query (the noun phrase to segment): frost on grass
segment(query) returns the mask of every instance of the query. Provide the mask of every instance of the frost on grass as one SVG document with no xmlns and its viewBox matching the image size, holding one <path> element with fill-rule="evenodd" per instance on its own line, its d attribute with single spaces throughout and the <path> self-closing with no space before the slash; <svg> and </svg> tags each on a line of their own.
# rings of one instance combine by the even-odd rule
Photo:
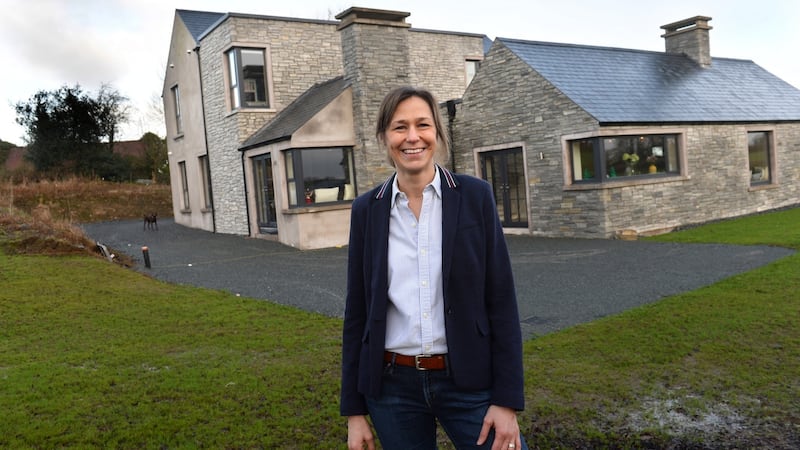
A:
<svg viewBox="0 0 800 450">
<path fill-rule="evenodd" d="M 714 435 L 735 433 L 745 429 L 746 419 L 728 404 L 721 402 L 709 402 L 692 395 L 684 395 L 679 397 L 660 399 L 647 399 L 643 401 L 641 410 L 629 413 L 629 424 L 635 431 L 643 431 L 649 429 L 659 429 L 674 435 L 683 435 L 700 434 L 708 436 Z"/>
</svg>

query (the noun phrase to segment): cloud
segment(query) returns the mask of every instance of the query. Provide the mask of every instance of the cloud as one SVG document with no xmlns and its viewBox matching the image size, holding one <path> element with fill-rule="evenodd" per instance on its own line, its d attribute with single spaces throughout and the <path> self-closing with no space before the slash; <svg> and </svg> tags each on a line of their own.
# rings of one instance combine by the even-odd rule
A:
<svg viewBox="0 0 800 450">
<path fill-rule="evenodd" d="M 13 42 L 14 59 L 21 66 L 35 72 L 34 77 L 59 80 L 66 84 L 80 83 L 95 86 L 105 81 L 117 79 L 126 67 L 125 49 L 117 46 L 124 37 L 124 33 L 110 31 L 107 23 L 87 19 L 100 19 L 97 15 L 87 14 L 73 7 L 69 7 L 67 2 L 48 0 L 37 2 L 12 1 L 13 14 L 6 15 L 2 29 L 2 38 L 8 42 Z"/>
</svg>

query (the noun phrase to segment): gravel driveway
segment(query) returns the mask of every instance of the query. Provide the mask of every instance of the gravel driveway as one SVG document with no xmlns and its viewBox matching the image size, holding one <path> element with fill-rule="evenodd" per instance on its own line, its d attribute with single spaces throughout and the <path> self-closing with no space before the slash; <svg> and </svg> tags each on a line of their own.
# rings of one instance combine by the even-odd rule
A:
<svg viewBox="0 0 800 450">
<path fill-rule="evenodd" d="M 613 314 L 675 294 L 700 288 L 730 276 L 750 270 L 792 254 L 794 250 L 764 246 L 738 246 L 714 244 L 683 244 L 612 240 L 552 239 L 523 236 L 507 236 L 513 266 L 523 332 L 526 337 L 544 334 Z M 175 224 L 173 220 L 159 220 L 159 231 L 144 231 L 141 220 L 85 224 L 81 227 L 93 239 L 117 251 L 123 252 L 136 259 L 135 269 L 164 281 L 216 289 L 293 306 L 333 317 L 341 317 L 344 309 L 347 248 L 301 251 L 272 241 L 206 232 Z M 141 249 L 148 246 L 151 268 L 145 268 Z"/>
</svg>

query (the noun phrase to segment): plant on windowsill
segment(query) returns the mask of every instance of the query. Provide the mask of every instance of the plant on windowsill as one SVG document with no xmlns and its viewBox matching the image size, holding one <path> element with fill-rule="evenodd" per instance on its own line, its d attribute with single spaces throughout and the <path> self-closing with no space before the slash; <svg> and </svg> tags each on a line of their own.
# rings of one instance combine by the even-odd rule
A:
<svg viewBox="0 0 800 450">
<path fill-rule="evenodd" d="M 625 175 L 635 175 L 635 167 L 639 160 L 640 159 L 638 155 L 634 153 L 624 153 L 622 157 L 623 160 L 626 164 Z"/>
<path fill-rule="evenodd" d="M 649 173 L 656 173 L 657 171 L 656 160 L 657 162 L 657 157 L 653 155 L 651 155 L 647 158 L 647 163 L 648 161 L 649 165 L 648 169 Z"/>
</svg>

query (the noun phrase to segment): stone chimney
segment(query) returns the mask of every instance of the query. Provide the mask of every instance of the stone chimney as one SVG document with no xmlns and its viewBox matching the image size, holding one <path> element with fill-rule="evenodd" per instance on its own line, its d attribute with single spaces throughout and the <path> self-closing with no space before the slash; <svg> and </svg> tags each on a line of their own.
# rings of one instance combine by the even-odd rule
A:
<svg viewBox="0 0 800 450">
<path fill-rule="evenodd" d="M 666 52 L 674 54 L 684 54 L 699 64 L 703 69 L 711 66 L 709 31 L 713 28 L 707 24 L 711 19 L 711 17 L 703 16 L 696 16 L 694 17 L 661 26 L 666 32 L 662 36 L 665 40 Z"/>
<path fill-rule="evenodd" d="M 361 192 L 385 180 L 387 176 L 393 172 L 393 168 L 388 165 L 386 154 L 379 145 L 375 135 L 375 129 L 379 107 L 384 96 L 393 88 L 410 83 L 410 62 L 408 38 L 410 24 L 404 21 L 411 13 L 356 7 L 351 7 L 335 17 L 341 21 L 338 27 L 341 39 L 344 73 L 345 78 L 350 84 L 353 95 L 353 115 L 356 139 L 354 151 L 355 162 L 358 173 L 363 175 L 358 178 L 358 187 Z"/>
</svg>

